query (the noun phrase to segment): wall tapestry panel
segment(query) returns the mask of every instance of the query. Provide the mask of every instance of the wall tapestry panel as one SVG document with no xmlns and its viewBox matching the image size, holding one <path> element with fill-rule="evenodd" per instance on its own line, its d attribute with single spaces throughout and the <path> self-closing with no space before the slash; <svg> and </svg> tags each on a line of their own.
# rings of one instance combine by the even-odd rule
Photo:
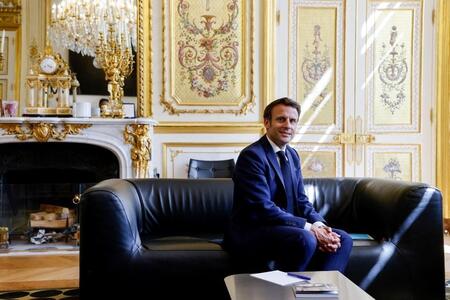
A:
<svg viewBox="0 0 450 300">
<path fill-rule="evenodd" d="M 366 56 L 368 63 L 368 68 L 366 76 L 369 114 L 368 129 L 372 132 L 418 132 L 420 125 L 419 117 L 420 113 L 421 83 L 421 33 L 422 29 L 421 18 L 421 1 L 414 1 L 390 3 L 384 2 L 372 2 L 369 7 L 369 15 L 374 16 L 368 19 L 373 23 L 367 25 L 368 29 L 366 43 L 368 50 Z"/>
<path fill-rule="evenodd" d="M 253 1 L 237 0 L 216 1 L 204 0 L 166 0 L 163 4 L 163 45 L 162 50 L 163 64 L 161 104 L 169 114 L 200 113 L 230 113 L 238 115 L 247 113 L 254 105 L 253 66 Z"/>
<path fill-rule="evenodd" d="M 300 125 L 307 128 L 309 132 L 321 132 L 327 130 L 342 131 L 343 98 L 344 88 L 344 6 L 343 1 L 322 1 L 292 0 L 290 10 L 290 29 L 289 78 L 289 92 L 292 98 L 297 100 L 302 106 L 302 113 L 300 117 Z"/>
</svg>

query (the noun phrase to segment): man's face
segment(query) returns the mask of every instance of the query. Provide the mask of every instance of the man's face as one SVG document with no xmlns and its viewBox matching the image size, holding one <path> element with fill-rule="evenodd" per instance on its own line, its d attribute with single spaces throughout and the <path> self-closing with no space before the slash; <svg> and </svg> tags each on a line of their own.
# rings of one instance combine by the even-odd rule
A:
<svg viewBox="0 0 450 300">
<path fill-rule="evenodd" d="M 298 120 L 298 114 L 296 109 L 290 106 L 280 104 L 273 107 L 270 120 L 264 119 L 264 125 L 267 131 L 267 135 L 277 146 L 282 147 L 290 142 L 294 136 Z"/>
</svg>

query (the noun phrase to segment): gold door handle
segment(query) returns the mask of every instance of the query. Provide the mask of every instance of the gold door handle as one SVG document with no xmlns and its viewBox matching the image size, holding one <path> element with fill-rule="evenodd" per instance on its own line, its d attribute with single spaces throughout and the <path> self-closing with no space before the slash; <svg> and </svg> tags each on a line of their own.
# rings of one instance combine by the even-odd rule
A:
<svg viewBox="0 0 450 300">
<path fill-rule="evenodd" d="M 333 140 L 335 143 L 344 144 L 355 144 L 356 140 L 356 138 L 355 134 L 349 133 L 341 133 L 337 135 L 336 134 L 333 138 Z"/>
<path fill-rule="evenodd" d="M 374 142 L 376 137 L 370 134 L 356 134 L 355 141 L 356 139 L 356 144 L 369 144 Z"/>
</svg>

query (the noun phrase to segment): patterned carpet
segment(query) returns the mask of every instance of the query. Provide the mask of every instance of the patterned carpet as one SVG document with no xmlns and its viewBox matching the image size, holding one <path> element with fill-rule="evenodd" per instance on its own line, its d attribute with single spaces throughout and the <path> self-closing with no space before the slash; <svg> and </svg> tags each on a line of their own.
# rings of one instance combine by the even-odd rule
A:
<svg viewBox="0 0 450 300">
<path fill-rule="evenodd" d="M 50 289 L 42 290 L 24 291 L 4 292 L 0 292 L 0 299 L 10 299 L 27 300 L 31 299 L 50 300 L 62 299 L 71 300 L 79 300 L 79 288 L 75 289 Z"/>
</svg>

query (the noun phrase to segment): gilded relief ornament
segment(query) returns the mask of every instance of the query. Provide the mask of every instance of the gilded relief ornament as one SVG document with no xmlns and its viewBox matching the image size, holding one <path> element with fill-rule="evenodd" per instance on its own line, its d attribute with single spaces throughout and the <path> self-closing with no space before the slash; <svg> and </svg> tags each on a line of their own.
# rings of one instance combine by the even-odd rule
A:
<svg viewBox="0 0 450 300">
<path fill-rule="evenodd" d="M 218 17 L 214 15 L 201 15 L 202 20 L 198 23 L 193 19 L 189 18 L 191 9 L 189 1 L 183 0 L 179 0 L 177 10 L 179 16 L 181 20 L 178 25 L 181 29 L 180 36 L 178 43 L 178 61 L 182 67 L 181 74 L 181 78 L 190 85 L 190 89 L 198 94 L 198 96 L 205 98 L 211 98 L 229 90 L 231 86 L 235 85 L 237 81 L 236 66 L 239 60 L 239 54 L 238 50 L 240 45 L 236 31 L 238 27 L 237 19 L 239 12 L 238 0 L 230 0 L 227 6 L 227 12 L 228 16 L 227 20 L 219 21 Z M 209 9 L 209 0 L 206 4 L 207 12 Z"/>
<path fill-rule="evenodd" d="M 397 158 L 390 158 L 388 162 L 383 168 L 383 170 L 386 174 L 387 172 L 387 178 L 396 180 L 400 180 L 403 179 L 399 175 L 402 173 L 400 163 Z"/>
<path fill-rule="evenodd" d="M 313 158 L 309 164 L 307 165 L 307 169 L 312 172 L 316 173 L 320 173 L 320 172 L 324 171 L 325 167 L 324 163 L 321 162 L 320 159 L 316 158 Z"/>
<path fill-rule="evenodd" d="M 39 122 L 41 123 L 30 123 L 18 124 L 6 123 L 0 124 L 0 128 L 4 131 L 3 135 L 15 135 L 18 140 L 24 141 L 30 139 L 34 139 L 39 142 L 46 142 L 50 139 L 60 140 L 64 140 L 67 135 L 76 135 L 80 134 L 83 129 L 91 127 L 91 124 L 66 124 L 60 125 L 49 123 Z"/>
<path fill-rule="evenodd" d="M 379 77 L 382 83 L 382 93 L 380 96 L 381 103 L 390 111 L 392 115 L 397 111 L 406 100 L 405 88 L 405 82 L 408 72 L 408 66 L 406 61 L 405 48 L 405 43 L 398 44 L 397 37 L 398 35 L 397 26 L 392 26 L 390 36 L 389 45 L 383 43 L 381 47 L 381 55 L 384 59 L 378 68 Z"/>
<path fill-rule="evenodd" d="M 148 178 L 149 162 L 151 158 L 151 140 L 149 134 L 149 126 L 144 124 L 128 124 L 125 128 L 124 133 L 124 137 L 125 143 L 132 145 L 131 151 L 131 156 L 134 173 L 135 178 Z"/>
<path fill-rule="evenodd" d="M 315 25 L 313 35 L 314 39 L 312 43 L 313 50 L 311 52 L 308 45 L 306 45 L 305 50 L 305 55 L 302 64 L 301 68 L 304 81 L 305 89 L 305 93 L 302 97 L 307 98 L 308 94 L 310 93 L 317 83 L 323 76 L 325 72 L 331 68 L 330 58 L 328 48 L 326 45 L 322 45 L 321 33 L 321 29 L 320 25 Z M 327 86 L 322 90 L 318 96 L 313 102 L 311 106 L 311 109 L 315 110 L 322 102 L 329 93 L 329 87 Z"/>
</svg>

